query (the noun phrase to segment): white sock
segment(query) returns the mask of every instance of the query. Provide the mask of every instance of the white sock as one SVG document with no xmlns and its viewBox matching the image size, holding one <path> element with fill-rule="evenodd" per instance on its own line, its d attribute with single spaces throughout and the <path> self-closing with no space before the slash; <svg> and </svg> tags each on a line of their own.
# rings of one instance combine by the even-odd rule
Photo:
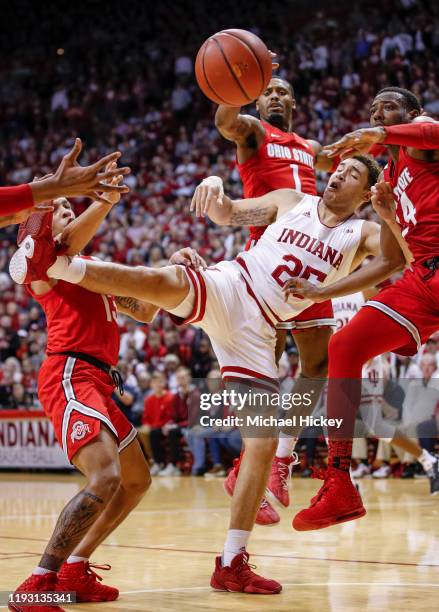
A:
<svg viewBox="0 0 439 612">
<path fill-rule="evenodd" d="M 432 469 L 433 465 L 437 460 L 434 456 L 429 453 L 426 449 L 423 449 L 421 454 L 417 459 L 421 464 L 425 472 L 427 473 Z"/>
<path fill-rule="evenodd" d="M 84 259 L 76 257 L 71 258 L 67 256 L 58 256 L 55 262 L 47 271 L 47 277 L 53 278 L 67 281 L 74 284 L 78 284 L 84 278 L 86 271 L 86 262 Z"/>
<path fill-rule="evenodd" d="M 84 561 L 84 562 L 88 561 L 88 558 L 82 557 L 80 556 L 70 555 L 67 560 L 66 562 L 69 564 L 78 563 Z"/>
<path fill-rule="evenodd" d="M 249 531 L 234 529 L 228 529 L 222 559 L 222 566 L 230 566 L 234 558 L 239 554 L 245 551 L 251 532 Z"/>
<path fill-rule="evenodd" d="M 280 432 L 276 453 L 276 457 L 283 458 L 290 457 L 295 447 L 298 438 L 284 434 L 283 432 Z"/>
<path fill-rule="evenodd" d="M 38 566 L 33 570 L 32 574 L 35 575 L 44 575 L 50 573 L 57 573 L 53 571 L 48 569 Z"/>
</svg>

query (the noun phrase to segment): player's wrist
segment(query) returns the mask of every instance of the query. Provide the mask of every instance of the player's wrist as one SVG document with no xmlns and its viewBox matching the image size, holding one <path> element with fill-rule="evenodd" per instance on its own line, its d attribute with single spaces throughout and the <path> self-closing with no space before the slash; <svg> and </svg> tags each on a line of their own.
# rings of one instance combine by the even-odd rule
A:
<svg viewBox="0 0 439 612">
<path fill-rule="evenodd" d="M 376 139 L 375 144 L 385 143 L 384 142 L 385 140 L 387 135 L 386 128 L 384 127 L 381 126 L 373 128 L 375 132 L 376 136 Z"/>
<path fill-rule="evenodd" d="M 58 191 L 58 182 L 53 175 L 52 176 L 36 181 L 29 183 L 30 188 L 32 192 L 33 199 L 35 204 L 39 204 L 53 199 L 61 196 Z"/>
</svg>

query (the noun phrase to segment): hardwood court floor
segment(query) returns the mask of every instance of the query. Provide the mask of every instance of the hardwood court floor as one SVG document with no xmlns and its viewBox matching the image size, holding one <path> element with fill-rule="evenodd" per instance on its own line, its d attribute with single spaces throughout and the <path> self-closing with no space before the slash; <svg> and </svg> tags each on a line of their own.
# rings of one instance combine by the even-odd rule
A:
<svg viewBox="0 0 439 612">
<path fill-rule="evenodd" d="M 221 480 L 184 477 L 180 478 L 156 478 L 151 490 L 140 505 L 97 552 L 93 560 L 98 563 L 111 563 L 112 572 L 103 572 L 106 583 L 119 587 L 122 595 L 116 603 L 69 605 L 68 611 L 163 611 L 186 612 L 199 610 L 248 611 L 378 612 L 405 608 L 407 612 L 436 609 L 439 596 L 439 497 L 429 497 L 427 480 L 361 480 L 361 488 L 368 514 L 363 519 L 321 531 L 302 533 L 294 532 L 290 526 L 292 514 L 308 501 L 319 486 L 320 481 L 293 479 L 292 509 L 281 510 L 282 523 L 273 527 L 256 527 L 249 550 L 259 572 L 282 582 L 285 590 L 278 596 L 258 596 L 214 592 L 208 587 L 215 554 L 221 550 L 228 521 L 229 500 L 223 493 Z M 11 590 L 28 575 L 37 562 L 59 511 L 67 500 L 76 493 L 81 485 L 81 478 L 75 475 L 54 475 L 2 474 L 0 478 L 0 591 Z"/>
</svg>

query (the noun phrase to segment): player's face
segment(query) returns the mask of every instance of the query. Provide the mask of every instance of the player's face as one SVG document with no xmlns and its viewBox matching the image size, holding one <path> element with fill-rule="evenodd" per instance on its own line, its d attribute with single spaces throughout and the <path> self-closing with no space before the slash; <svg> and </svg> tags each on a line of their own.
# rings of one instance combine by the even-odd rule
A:
<svg viewBox="0 0 439 612">
<path fill-rule="evenodd" d="M 282 129 L 289 129 L 292 113 L 296 106 L 296 102 L 291 93 L 291 89 L 285 81 L 281 79 L 273 78 L 266 89 L 257 100 L 256 107 L 262 119 L 273 125 Z"/>
<path fill-rule="evenodd" d="M 372 127 L 381 126 L 388 126 L 401 124 L 410 122 L 415 116 L 419 115 L 419 111 L 408 111 L 405 104 L 405 101 L 402 95 L 396 92 L 386 92 L 377 96 L 373 102 L 370 111 L 370 122 Z"/>
<path fill-rule="evenodd" d="M 62 232 L 75 218 L 75 215 L 70 203 L 66 198 L 59 198 L 53 201 L 54 207 L 53 219 L 52 226 L 52 235 L 56 236 Z"/>
<path fill-rule="evenodd" d="M 325 202 L 334 204 L 338 202 L 343 205 L 346 202 L 350 203 L 354 209 L 363 202 L 369 200 L 370 192 L 368 182 L 368 170 L 366 166 L 358 160 L 350 158 L 342 161 L 338 166 L 335 172 L 331 175 L 324 193 Z"/>
</svg>

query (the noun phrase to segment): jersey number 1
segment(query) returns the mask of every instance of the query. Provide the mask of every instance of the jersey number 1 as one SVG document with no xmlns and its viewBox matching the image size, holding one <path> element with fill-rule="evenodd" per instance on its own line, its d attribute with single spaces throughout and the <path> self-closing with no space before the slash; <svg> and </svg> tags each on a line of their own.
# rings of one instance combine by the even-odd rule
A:
<svg viewBox="0 0 439 612">
<path fill-rule="evenodd" d="M 294 184 L 294 189 L 297 191 L 301 191 L 301 182 L 299 174 L 299 168 L 297 164 L 290 164 L 291 169 L 292 169 Z"/>
</svg>

